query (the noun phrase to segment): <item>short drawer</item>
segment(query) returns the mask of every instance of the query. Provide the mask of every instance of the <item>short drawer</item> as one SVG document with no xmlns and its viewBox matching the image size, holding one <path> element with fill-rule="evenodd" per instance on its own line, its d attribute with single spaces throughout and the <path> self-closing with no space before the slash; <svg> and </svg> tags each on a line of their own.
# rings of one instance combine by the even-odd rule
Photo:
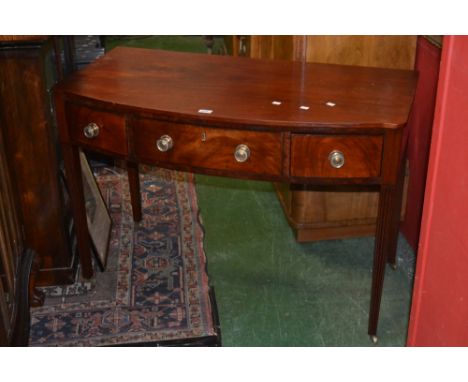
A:
<svg viewBox="0 0 468 382">
<path fill-rule="evenodd" d="M 291 140 L 291 176 L 295 177 L 360 178 L 378 177 L 380 174 L 383 140 L 383 136 L 357 136 L 347 135 L 329 136 L 293 134 Z"/>
<path fill-rule="evenodd" d="M 123 155 L 127 155 L 128 149 L 126 131 L 125 116 L 123 115 L 71 104 L 67 106 L 68 125 L 71 137 L 77 143 L 107 152 Z"/>
<path fill-rule="evenodd" d="M 236 172 L 248 174 L 259 174 L 277 176 L 281 175 L 282 165 L 282 142 L 280 133 L 262 132 L 213 128 L 184 124 L 165 122 L 149 119 L 137 119 L 131 122 L 133 133 L 133 141 L 135 154 L 138 160 L 155 163 L 181 165 L 190 168 L 197 168 Z M 167 151 L 163 151 L 166 147 L 163 143 L 158 149 L 158 141 L 170 137 L 171 147 Z"/>
</svg>

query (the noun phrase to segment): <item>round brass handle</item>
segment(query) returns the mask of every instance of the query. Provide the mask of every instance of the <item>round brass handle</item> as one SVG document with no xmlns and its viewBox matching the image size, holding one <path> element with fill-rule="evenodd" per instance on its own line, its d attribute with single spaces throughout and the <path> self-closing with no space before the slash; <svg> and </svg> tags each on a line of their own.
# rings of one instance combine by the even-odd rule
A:
<svg viewBox="0 0 468 382">
<path fill-rule="evenodd" d="M 162 152 L 166 152 L 173 148 L 173 139 L 168 135 L 162 135 L 157 141 L 156 145 L 158 150 Z"/>
<path fill-rule="evenodd" d="M 341 151 L 337 150 L 333 150 L 329 155 L 328 157 L 330 165 L 334 168 L 338 169 L 342 167 L 345 163 L 345 159 L 344 155 Z"/>
<path fill-rule="evenodd" d="M 248 146 L 244 144 L 241 144 L 237 146 L 234 153 L 234 156 L 237 162 L 244 162 L 248 160 L 250 156 L 250 150 Z"/>
<path fill-rule="evenodd" d="M 99 126 L 95 123 L 91 122 L 91 123 L 84 127 L 83 132 L 86 138 L 91 139 L 97 137 L 99 134 Z"/>
</svg>

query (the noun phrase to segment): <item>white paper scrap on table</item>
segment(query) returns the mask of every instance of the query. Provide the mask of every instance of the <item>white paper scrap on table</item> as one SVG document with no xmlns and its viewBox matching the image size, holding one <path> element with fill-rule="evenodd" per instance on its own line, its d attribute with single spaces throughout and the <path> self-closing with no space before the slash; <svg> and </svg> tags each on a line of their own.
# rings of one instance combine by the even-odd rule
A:
<svg viewBox="0 0 468 382">
<path fill-rule="evenodd" d="M 209 109 L 200 109 L 199 108 L 198 113 L 207 114 L 212 114 L 213 112 L 213 110 Z"/>
</svg>

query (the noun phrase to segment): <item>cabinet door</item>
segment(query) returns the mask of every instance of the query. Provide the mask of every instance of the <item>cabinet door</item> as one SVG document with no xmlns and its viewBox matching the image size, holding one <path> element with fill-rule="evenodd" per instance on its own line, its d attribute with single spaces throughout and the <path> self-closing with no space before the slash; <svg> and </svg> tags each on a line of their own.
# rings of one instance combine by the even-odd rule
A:
<svg viewBox="0 0 468 382">
<path fill-rule="evenodd" d="M 16 204 L 7 166 L 2 136 L 0 133 L 0 343 L 5 345 L 10 342 L 13 331 L 13 320 L 15 317 L 15 311 L 17 307 L 15 306 L 17 287 L 16 276 L 23 244 L 22 243 L 19 227 Z"/>
<path fill-rule="evenodd" d="M 378 67 L 396 69 L 413 69 L 415 58 L 417 36 L 351 36 L 306 36 L 306 61 L 313 62 Z"/>
</svg>

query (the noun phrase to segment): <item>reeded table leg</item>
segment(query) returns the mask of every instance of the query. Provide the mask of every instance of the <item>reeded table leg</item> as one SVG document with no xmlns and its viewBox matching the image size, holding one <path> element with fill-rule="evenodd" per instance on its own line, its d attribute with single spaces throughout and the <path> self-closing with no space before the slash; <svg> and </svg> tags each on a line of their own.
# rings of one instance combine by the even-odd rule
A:
<svg viewBox="0 0 468 382">
<path fill-rule="evenodd" d="M 133 216 L 134 221 L 137 222 L 141 221 L 142 217 L 141 202 L 140 186 L 138 165 L 137 163 L 127 162 L 127 166 L 129 185 L 131 201 Z"/>
<path fill-rule="evenodd" d="M 394 210 L 397 206 L 396 190 L 395 186 L 382 185 L 380 193 L 379 206 L 375 239 L 371 294 L 368 333 L 371 337 L 374 343 L 377 341 L 377 330 L 381 300 L 383 288 L 385 269 L 388 257 L 388 248 L 393 247 L 393 243 L 388 243 L 395 240 L 394 233 Z"/>
<path fill-rule="evenodd" d="M 90 239 L 88 230 L 84 195 L 81 169 L 79 153 L 79 149 L 75 146 L 67 144 L 62 144 L 62 151 L 66 174 L 66 178 L 70 195 L 72 209 L 75 222 L 75 229 L 77 237 L 78 255 L 79 253 L 82 274 L 84 278 L 88 279 L 93 276 L 93 271 L 91 259 L 90 243 Z"/>
<path fill-rule="evenodd" d="M 387 246 L 386 250 L 387 256 L 387 260 L 393 269 L 396 269 L 397 265 L 396 258 L 398 238 L 399 229 L 400 225 L 400 220 L 402 204 L 404 183 L 405 173 L 405 168 L 403 163 L 399 168 L 398 181 L 394 194 L 394 205 L 392 221 L 389 235 L 387 242 Z"/>
</svg>

